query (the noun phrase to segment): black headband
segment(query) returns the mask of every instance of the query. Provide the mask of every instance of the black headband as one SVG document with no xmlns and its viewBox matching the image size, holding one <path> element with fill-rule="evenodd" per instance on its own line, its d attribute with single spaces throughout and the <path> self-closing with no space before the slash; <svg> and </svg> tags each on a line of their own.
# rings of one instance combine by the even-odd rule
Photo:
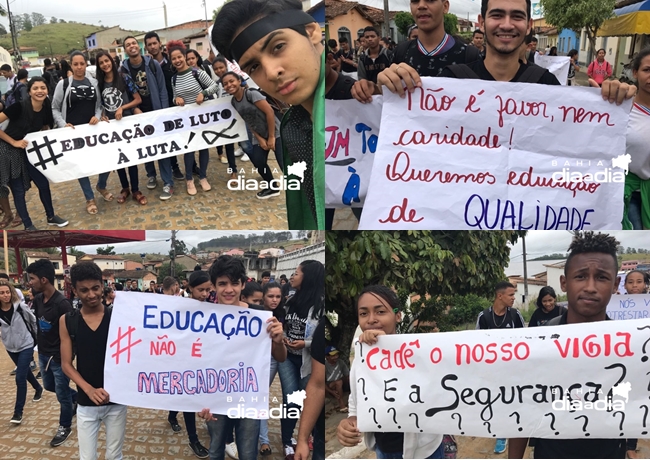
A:
<svg viewBox="0 0 650 460">
<path fill-rule="evenodd" d="M 195 271 L 190 274 L 189 281 L 189 285 L 193 288 L 209 281 L 210 281 L 210 279 L 209 274 L 205 271 Z"/>
<path fill-rule="evenodd" d="M 292 9 L 273 14 L 262 18 L 254 22 L 244 29 L 232 42 L 230 50 L 234 60 L 238 61 L 245 52 L 256 42 L 268 34 L 276 30 L 316 22 L 314 18 L 301 10 L 294 10 Z"/>
</svg>

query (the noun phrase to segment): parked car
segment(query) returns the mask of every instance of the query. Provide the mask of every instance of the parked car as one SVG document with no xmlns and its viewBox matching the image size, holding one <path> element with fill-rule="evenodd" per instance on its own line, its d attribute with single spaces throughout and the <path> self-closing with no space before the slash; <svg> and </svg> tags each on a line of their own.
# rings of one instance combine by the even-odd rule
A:
<svg viewBox="0 0 650 460">
<path fill-rule="evenodd" d="M 43 74 L 43 67 L 29 67 L 25 69 L 28 71 L 28 82 L 33 77 L 37 77 L 35 76 L 41 77 Z"/>
</svg>

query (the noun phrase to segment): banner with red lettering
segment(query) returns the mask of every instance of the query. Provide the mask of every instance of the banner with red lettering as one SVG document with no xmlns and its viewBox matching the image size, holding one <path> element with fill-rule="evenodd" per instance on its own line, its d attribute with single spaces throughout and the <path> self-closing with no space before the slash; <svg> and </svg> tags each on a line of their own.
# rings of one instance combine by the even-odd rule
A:
<svg viewBox="0 0 650 460">
<path fill-rule="evenodd" d="M 384 97 L 380 134 L 366 203 L 360 225 L 360 229 L 552 229 L 557 230 L 600 229 L 620 229 L 623 215 L 623 191 L 630 158 L 625 152 L 625 136 L 632 100 L 618 106 L 602 100 L 600 89 L 482 81 L 463 81 L 439 78 L 422 78 L 422 87 L 403 98 L 387 91 Z"/>
<path fill-rule="evenodd" d="M 574 438 L 649 438 L 648 414 L 650 401 L 648 356 L 650 352 L 650 319 L 640 319 L 518 329 L 489 330 L 380 336 L 376 345 L 372 346 L 357 343 L 351 384 L 356 387 L 356 412 L 360 432 L 421 432 L 498 438 L 519 437 Z"/>
</svg>

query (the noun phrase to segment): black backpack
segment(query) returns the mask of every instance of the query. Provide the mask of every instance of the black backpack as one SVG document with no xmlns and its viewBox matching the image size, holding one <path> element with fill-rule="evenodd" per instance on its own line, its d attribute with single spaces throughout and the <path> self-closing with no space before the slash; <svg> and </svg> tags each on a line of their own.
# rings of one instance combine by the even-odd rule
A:
<svg viewBox="0 0 650 460">
<path fill-rule="evenodd" d="M 66 327 L 72 343 L 73 357 L 76 356 L 76 336 L 78 332 L 79 325 L 79 321 L 82 316 L 80 310 L 74 309 L 70 312 L 66 313 L 65 317 L 65 321 Z M 108 306 L 110 307 L 105 307 L 104 314 L 112 314 L 112 306 Z"/>
<path fill-rule="evenodd" d="M 538 83 L 547 70 L 537 65 L 533 64 L 528 66 L 528 67 L 517 80 L 517 82 Z M 447 67 L 454 75 L 457 79 L 479 79 L 479 77 L 467 64 L 455 64 Z"/>
<path fill-rule="evenodd" d="M 5 106 L 8 107 L 22 100 L 20 92 L 20 87 L 26 87 L 26 85 L 20 81 L 16 81 L 11 91 L 7 93 L 6 98 L 6 102 Z"/>
<path fill-rule="evenodd" d="M 248 91 L 255 91 L 259 93 L 264 96 L 266 100 L 269 104 L 273 110 L 276 116 L 281 121 L 285 113 L 289 110 L 290 106 L 287 104 L 277 99 L 272 97 L 262 90 L 258 88 L 253 88 L 247 87 L 245 90 L 246 99 L 252 104 L 254 103 L 249 96 Z"/>
</svg>

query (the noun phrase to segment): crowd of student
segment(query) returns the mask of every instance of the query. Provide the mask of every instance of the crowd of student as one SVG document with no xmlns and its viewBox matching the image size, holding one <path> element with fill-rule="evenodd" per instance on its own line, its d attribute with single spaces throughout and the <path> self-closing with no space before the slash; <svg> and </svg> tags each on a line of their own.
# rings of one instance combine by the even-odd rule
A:
<svg viewBox="0 0 650 460">
<path fill-rule="evenodd" d="M 568 300 L 567 308 L 557 305 L 555 291 L 550 287 L 542 288 L 537 300 L 537 307 L 527 327 L 550 326 L 608 320 L 606 310 L 612 295 L 617 292 L 619 285 L 617 252 L 618 241 L 608 234 L 577 233 L 568 249 L 569 253 L 560 282 Z M 337 360 L 329 358 L 328 374 L 337 373 L 338 382 L 328 380 L 329 392 L 340 400 L 342 382 L 349 382 L 351 389 L 348 405 L 349 416 L 338 424 L 337 436 L 343 446 L 354 446 L 362 442 L 377 454 L 377 458 L 445 458 L 455 445 L 454 440 L 442 434 L 422 433 L 361 433 L 357 426 L 357 380 L 355 376 L 358 362 L 354 361 L 347 378 L 347 370 L 336 366 Z M 509 458 L 522 458 L 527 444 L 534 446 L 534 458 L 627 458 L 638 458 L 636 439 L 519 439 L 510 439 Z M 381 335 L 394 334 L 403 314 L 401 304 L 392 288 L 384 286 L 368 286 L 359 294 L 356 310 L 361 333 L 360 342 L 373 345 Z M 496 284 L 493 305 L 479 314 L 475 329 L 525 328 L 525 321 L 517 309 L 513 308 L 516 288 L 506 281 Z M 626 274 L 624 287 L 627 294 L 647 294 L 650 281 L 647 273 L 634 270 Z M 507 439 L 496 439 L 495 453 L 504 453 L 507 445 Z M 333 347 L 327 351 L 334 355 L 339 354 Z"/>
<path fill-rule="evenodd" d="M 467 44 L 462 38 L 445 33 L 443 15 L 449 11 L 449 0 L 414 0 L 409 3 L 415 23 L 408 31 L 408 40 L 398 44 L 381 45 L 378 31 L 369 25 L 352 49 L 346 37 L 341 37 L 338 44 L 332 39 L 327 52 L 326 100 L 356 99 L 363 103 L 371 102 L 373 96 L 388 90 L 403 96 L 406 91 L 412 92 L 421 82 L 421 77 L 469 78 L 496 81 L 559 85 L 558 79 L 547 70 L 535 64 L 535 57 L 540 54 L 558 55 L 556 47 L 541 52 L 537 50 L 537 39 L 532 35 L 531 0 L 482 0 L 479 30 L 474 31 L 471 43 Z M 608 78 L 612 75 L 611 65 L 605 61 L 605 50 L 599 50 L 595 60 L 589 66 L 590 85 L 600 87 L 604 99 L 620 104 L 626 99 L 635 98 L 627 133 L 627 153 L 632 157 L 625 183 L 625 211 L 622 221 L 623 229 L 650 229 L 650 133 L 650 46 L 640 51 L 632 61 L 632 71 L 639 87 Z M 571 50 L 568 54 L 571 59 L 568 76 L 568 83 L 574 86 L 576 73 L 580 70 L 577 50 Z M 335 209 L 328 209 L 326 213 L 326 228 L 331 229 Z M 362 208 L 352 208 L 358 219 Z"/>
<path fill-rule="evenodd" d="M 36 391 L 32 401 L 40 401 L 44 389 L 55 393 L 60 407 L 59 427 L 49 445 L 55 447 L 63 444 L 72 432 L 72 420 L 75 415 L 81 460 L 97 458 L 97 433 L 102 422 L 106 427 L 106 459 L 119 459 L 124 440 L 127 408 L 110 400 L 110 396 L 104 389 L 104 359 L 116 290 L 140 292 L 137 279 L 107 287 L 98 265 L 91 262 L 81 262 L 71 266 L 70 279 L 77 306 L 54 287 L 54 266 L 48 259 L 42 259 L 28 265 L 29 284 L 34 294 L 29 306 L 19 296 L 19 291 L 6 279 L 0 279 L 0 322 L 2 342 L 16 366 L 16 399 L 11 424 L 22 423 L 28 381 Z M 249 279 L 241 259 L 221 255 L 206 272 L 198 266 L 181 285 L 176 278 L 166 276 L 160 286 L 152 281 L 144 292 L 174 296 L 182 295 L 201 301 L 274 312 L 267 329 L 273 343 L 269 386 L 279 373 L 285 409 L 300 407 L 287 401 L 287 395 L 306 388 L 312 372 L 312 342 L 317 341 L 316 331 L 324 310 L 324 265 L 311 259 L 302 261 L 290 278 L 280 277 L 280 282 L 271 279 L 270 272 L 263 273 L 259 283 Z M 206 449 L 196 434 L 196 413 L 183 413 L 190 448 L 198 458 L 223 459 L 225 454 L 243 460 L 272 455 L 266 420 L 231 418 L 222 414 L 212 415 L 207 409 L 200 414 L 208 423 L 210 442 Z M 313 458 L 324 458 L 323 432 L 314 421 L 301 426 L 300 444 L 294 437 L 297 419 L 283 418 L 281 422 L 284 457 L 293 460 L 299 450 L 299 459 L 306 459 L 310 448 L 316 449 Z M 30 367 L 36 344 L 43 385 L 39 384 Z M 181 431 L 176 412 L 168 412 L 168 421 L 173 432 Z M 313 429 L 320 432 L 312 440 L 308 437 Z M 309 406 L 314 404 L 314 396 L 308 391 Z M 323 404 L 310 410 L 318 415 Z M 324 355 L 324 347 L 313 350 Z M 324 380 L 324 371 L 315 377 Z M 76 390 L 70 386 L 70 379 L 76 384 Z M 72 362 L 76 354 L 76 367 Z"/>
<path fill-rule="evenodd" d="M 8 121 L 8 126 L 0 132 L 0 209 L 4 215 L 0 223 L 0 228 L 24 226 L 28 230 L 35 230 L 27 210 L 25 195 L 32 182 L 37 186 L 49 225 L 64 226 L 69 222 L 55 214 L 48 180 L 27 161 L 25 135 L 41 130 L 107 122 L 127 116 L 193 103 L 199 104 L 208 99 L 230 95 L 232 104 L 246 122 L 249 140 L 238 142 L 241 149 L 235 150 L 233 144 L 218 149 L 221 163 L 228 164 L 231 180 L 238 177 L 235 157 L 239 151 L 242 161 L 251 161 L 263 180 L 256 198 L 267 199 L 280 195 L 280 189 L 272 184 L 274 175 L 266 160 L 272 149 L 282 174 L 287 174 L 287 165 L 304 161 L 306 168 L 300 190 L 287 190 L 287 210 L 290 229 L 317 229 L 323 227 L 324 165 L 324 117 L 322 95 L 322 46 L 318 24 L 301 9 L 298 0 L 240 0 L 217 16 L 211 40 L 221 54 L 204 59 L 194 50 L 187 50 L 181 41 L 168 42 L 164 49 L 157 32 L 145 34 L 144 43 L 147 54 L 143 55 L 135 36 L 124 37 L 123 44 L 127 58 L 121 62 L 103 50 L 98 51 L 89 68 L 85 56 L 77 51 L 71 53 L 69 61 L 60 61 L 59 70 L 48 60 L 43 77 L 34 77 L 27 83 L 26 76 L 19 72 L 20 99 L 4 98 L 0 122 Z M 202 192 L 212 190 L 207 173 L 210 154 L 205 148 L 198 153 L 198 164 L 193 152 L 183 155 L 184 174 L 176 157 L 160 158 L 158 164 L 162 185 L 161 200 L 170 200 L 174 193 L 174 180 L 184 181 L 188 195 L 198 194 L 193 176 L 198 176 Z M 89 178 L 79 178 L 87 213 L 98 213 L 95 191 L 107 202 L 116 198 L 107 188 L 110 171 L 100 174 L 94 190 Z M 116 201 L 122 205 L 130 195 L 141 206 L 148 202 L 139 186 L 137 165 L 118 170 L 121 188 Z M 285 31 L 289 51 L 278 52 L 256 45 L 277 28 Z M 148 190 L 159 187 L 154 161 L 145 164 Z M 14 78 L 10 67 L 3 71 L 8 79 L 12 96 Z M 14 218 L 9 203 L 10 190 L 18 216 Z M 279 16 L 281 21 L 265 18 Z M 264 27 L 265 22 L 274 26 L 269 29 Z M 250 24 L 251 18 L 259 19 Z"/>
</svg>

